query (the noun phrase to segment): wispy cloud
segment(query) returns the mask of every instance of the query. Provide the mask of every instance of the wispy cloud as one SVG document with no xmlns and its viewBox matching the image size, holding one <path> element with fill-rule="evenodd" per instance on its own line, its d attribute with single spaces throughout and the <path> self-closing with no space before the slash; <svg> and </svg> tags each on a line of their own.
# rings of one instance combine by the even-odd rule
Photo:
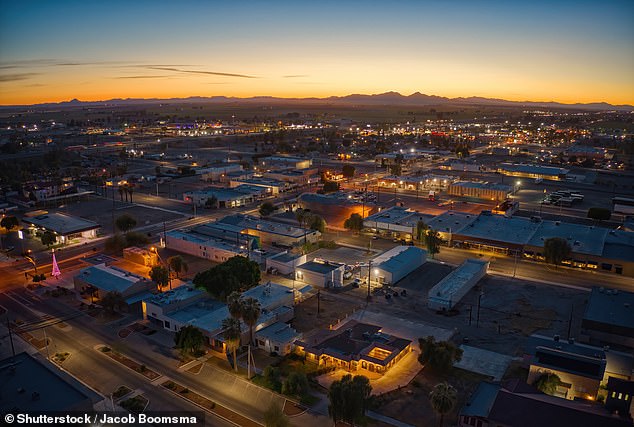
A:
<svg viewBox="0 0 634 427">
<path fill-rule="evenodd" d="M 301 78 L 310 77 L 307 75 L 301 74 L 299 75 L 287 75 L 281 76 L 284 78 Z"/>
<path fill-rule="evenodd" d="M 115 79 L 148 79 L 165 78 L 169 78 L 172 76 L 166 75 L 133 75 L 131 76 L 122 76 L 112 77 Z"/>
<path fill-rule="evenodd" d="M 231 77 L 246 78 L 253 79 L 259 77 L 247 75 L 242 74 L 219 72 L 212 71 L 194 70 L 186 70 L 177 68 L 169 67 L 162 67 L 148 66 L 147 68 L 155 70 L 169 71 L 182 73 L 193 74 L 197 74 L 210 75 Z"/>
<path fill-rule="evenodd" d="M 17 73 L 13 74 L 10 74 L 0 75 L 0 82 L 8 82 L 24 80 L 28 79 L 37 75 L 39 75 L 39 73 Z"/>
</svg>

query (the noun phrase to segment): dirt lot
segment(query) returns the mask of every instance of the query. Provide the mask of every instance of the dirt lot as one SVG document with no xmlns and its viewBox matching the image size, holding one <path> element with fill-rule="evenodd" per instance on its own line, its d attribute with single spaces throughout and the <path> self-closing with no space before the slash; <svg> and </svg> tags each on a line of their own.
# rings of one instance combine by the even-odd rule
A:
<svg viewBox="0 0 634 427">
<path fill-rule="evenodd" d="M 315 330 L 323 330 L 336 323 L 347 315 L 351 314 L 354 310 L 360 308 L 361 304 L 352 303 L 321 292 L 320 295 L 320 311 L 318 315 L 317 310 L 317 295 L 311 297 L 298 304 L 295 308 L 295 318 L 293 321 L 293 327 L 298 331 L 303 333 Z"/>
</svg>

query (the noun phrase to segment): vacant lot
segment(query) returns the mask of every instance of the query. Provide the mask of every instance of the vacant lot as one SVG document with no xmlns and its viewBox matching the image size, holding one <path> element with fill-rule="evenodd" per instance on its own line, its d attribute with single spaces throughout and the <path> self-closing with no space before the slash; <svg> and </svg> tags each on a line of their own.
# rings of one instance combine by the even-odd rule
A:
<svg viewBox="0 0 634 427">
<path fill-rule="evenodd" d="M 355 310 L 360 308 L 362 305 L 346 301 L 321 292 L 319 305 L 320 307 L 319 314 L 317 311 L 318 306 L 317 295 L 310 297 L 295 307 L 295 318 L 293 322 L 293 327 L 300 332 L 307 332 L 315 330 L 323 330 L 343 319 Z"/>
</svg>

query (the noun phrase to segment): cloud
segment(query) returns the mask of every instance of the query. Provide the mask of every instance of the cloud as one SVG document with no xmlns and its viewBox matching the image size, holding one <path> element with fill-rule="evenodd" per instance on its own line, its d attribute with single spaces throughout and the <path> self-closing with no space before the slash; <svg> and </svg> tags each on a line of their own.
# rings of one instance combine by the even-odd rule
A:
<svg viewBox="0 0 634 427">
<path fill-rule="evenodd" d="M 112 77 L 115 79 L 146 79 L 165 78 L 170 78 L 170 76 L 168 75 L 133 75 L 131 76 L 124 76 Z"/>
<path fill-rule="evenodd" d="M 185 70 L 177 68 L 169 67 L 162 67 L 148 66 L 147 68 L 155 70 L 169 71 L 182 73 L 212 75 L 219 76 L 234 77 L 254 79 L 259 77 L 247 75 L 241 74 L 229 73 L 209 71 L 195 70 Z"/>
<path fill-rule="evenodd" d="M 302 74 L 300 75 L 287 75 L 281 76 L 284 78 L 301 78 L 310 77 L 307 75 Z"/>
<path fill-rule="evenodd" d="M 39 75 L 39 73 L 14 73 L 16 74 L 12 74 L 0 75 L 0 82 L 8 82 L 24 80 L 28 79 L 37 75 Z"/>
</svg>

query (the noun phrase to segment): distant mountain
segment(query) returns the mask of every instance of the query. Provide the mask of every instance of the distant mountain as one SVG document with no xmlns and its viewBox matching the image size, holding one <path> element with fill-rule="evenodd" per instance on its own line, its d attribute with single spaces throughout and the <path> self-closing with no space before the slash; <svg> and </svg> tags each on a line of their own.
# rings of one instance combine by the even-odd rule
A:
<svg viewBox="0 0 634 427">
<path fill-rule="evenodd" d="M 477 105 L 541 108 L 567 108 L 600 111 L 607 110 L 634 111 L 634 105 L 613 105 L 605 102 L 568 104 L 551 101 L 547 102 L 529 101 L 512 101 L 501 99 L 477 97 L 466 97 L 450 98 L 433 95 L 428 95 L 417 92 L 407 96 L 392 91 L 379 94 L 353 94 L 345 96 L 333 96 L 325 98 L 284 98 L 268 96 L 259 96 L 244 98 L 220 96 L 206 97 L 195 96 L 186 98 L 171 98 L 167 99 L 145 98 L 112 99 L 103 101 L 80 101 L 76 99 L 57 103 L 46 103 L 33 105 L 32 107 L 52 108 L 69 107 L 124 106 L 164 103 L 231 103 L 304 104 L 356 105 L 409 106 Z M 1 108 L 27 107 L 17 105 L 13 106 L 3 106 Z"/>
</svg>

